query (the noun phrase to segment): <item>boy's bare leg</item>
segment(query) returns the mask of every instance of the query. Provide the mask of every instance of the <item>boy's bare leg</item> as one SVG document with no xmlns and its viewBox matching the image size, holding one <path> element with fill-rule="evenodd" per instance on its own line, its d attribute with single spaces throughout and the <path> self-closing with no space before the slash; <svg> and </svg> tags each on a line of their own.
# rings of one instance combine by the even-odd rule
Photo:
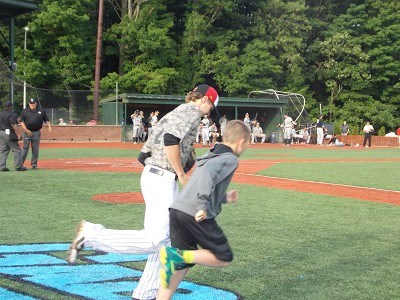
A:
<svg viewBox="0 0 400 300">
<path fill-rule="evenodd" d="M 181 270 L 177 270 L 171 277 L 170 282 L 168 288 L 163 287 L 163 285 L 161 284 L 157 294 L 157 300 L 170 300 L 174 294 L 180 283 L 186 275 L 189 269 L 190 268 L 188 268 Z"/>
<path fill-rule="evenodd" d="M 230 263 L 230 262 L 223 261 L 218 259 L 213 253 L 208 250 L 204 249 L 200 249 L 198 250 L 193 250 L 193 263 L 196 264 L 205 266 L 218 268 L 222 267 L 226 267 L 231 264 Z M 192 251 L 187 251 L 190 252 Z"/>
<path fill-rule="evenodd" d="M 162 278 L 162 282 L 157 295 L 157 300 L 166 300 L 171 299 L 181 281 L 182 281 L 188 270 L 189 269 L 177 270 L 175 271 L 171 270 L 171 264 L 187 263 L 194 264 L 217 268 L 221 268 L 230 265 L 230 262 L 220 260 L 210 251 L 205 249 L 195 250 L 183 250 L 180 254 L 176 248 L 164 247 L 160 252 L 162 264 L 164 264 L 161 276 Z"/>
</svg>

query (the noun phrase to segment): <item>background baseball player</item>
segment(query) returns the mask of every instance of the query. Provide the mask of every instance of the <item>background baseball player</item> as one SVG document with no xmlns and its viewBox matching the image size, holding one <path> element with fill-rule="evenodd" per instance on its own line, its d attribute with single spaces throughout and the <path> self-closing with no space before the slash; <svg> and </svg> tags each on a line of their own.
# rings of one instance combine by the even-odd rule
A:
<svg viewBox="0 0 400 300">
<path fill-rule="evenodd" d="M 208 146 L 210 142 L 209 139 L 209 131 L 210 121 L 208 117 L 208 115 L 204 115 L 204 117 L 201 121 L 202 125 L 203 123 L 202 130 L 202 136 L 203 146 Z"/>
<path fill-rule="evenodd" d="M 138 110 L 131 115 L 131 117 L 133 124 L 132 135 L 133 139 L 133 143 L 136 144 L 140 141 L 139 140 L 140 134 L 139 136 L 140 129 L 142 125 L 142 119 L 140 115 Z"/>
<path fill-rule="evenodd" d="M 160 269 L 159 252 L 160 247 L 170 243 L 169 234 L 169 208 L 177 196 L 178 188 L 177 180 L 184 185 L 188 181 L 188 177 L 185 173 L 184 167 L 192 154 L 193 145 L 200 122 L 201 116 L 208 114 L 218 103 L 219 98 L 215 89 L 207 85 L 200 85 L 194 90 L 188 93 L 185 99 L 186 103 L 179 106 L 162 118 L 157 125 L 142 148 L 139 160 L 146 164 L 141 176 L 141 187 L 146 206 L 143 230 L 116 230 L 106 229 L 103 225 L 81 221 L 76 237 L 70 247 L 68 262 L 74 263 L 80 250 L 85 246 L 90 247 L 95 250 L 116 253 L 149 254 L 146 265 L 138 285 L 132 294 L 133 299 L 155 299 L 160 282 L 159 273 Z"/>
<path fill-rule="evenodd" d="M 284 143 L 287 147 L 288 146 L 291 144 L 292 135 L 292 131 L 293 125 L 297 125 L 296 124 L 291 117 L 286 114 L 284 116 L 284 121 L 283 125 L 284 131 Z"/>
</svg>

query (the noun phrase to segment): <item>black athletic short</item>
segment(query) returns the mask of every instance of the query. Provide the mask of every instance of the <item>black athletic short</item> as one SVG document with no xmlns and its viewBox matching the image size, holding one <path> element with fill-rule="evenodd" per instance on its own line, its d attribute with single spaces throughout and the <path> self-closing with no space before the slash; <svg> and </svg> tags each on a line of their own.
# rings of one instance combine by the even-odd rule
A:
<svg viewBox="0 0 400 300">
<path fill-rule="evenodd" d="M 202 249 L 206 249 L 210 251 L 221 261 L 230 262 L 233 260 L 233 254 L 227 239 L 222 230 L 218 225 L 215 219 L 207 219 L 200 222 L 196 222 L 194 217 L 178 210 L 170 208 L 170 232 L 171 244 L 172 246 L 181 250 L 197 250 L 199 245 Z"/>
</svg>

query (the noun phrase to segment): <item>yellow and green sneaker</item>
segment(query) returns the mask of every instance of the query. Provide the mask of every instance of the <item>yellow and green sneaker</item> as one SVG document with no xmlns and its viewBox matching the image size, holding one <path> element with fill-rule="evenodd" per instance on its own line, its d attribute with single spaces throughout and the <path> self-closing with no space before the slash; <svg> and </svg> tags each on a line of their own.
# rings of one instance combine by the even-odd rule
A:
<svg viewBox="0 0 400 300">
<path fill-rule="evenodd" d="M 178 270 L 185 268 L 186 264 L 182 256 L 179 252 L 181 252 L 177 248 L 169 247 L 162 247 L 160 251 L 160 258 L 162 265 L 161 273 L 160 274 L 161 280 L 163 287 L 168 288 L 172 274 L 173 275 L 177 269 Z"/>
</svg>

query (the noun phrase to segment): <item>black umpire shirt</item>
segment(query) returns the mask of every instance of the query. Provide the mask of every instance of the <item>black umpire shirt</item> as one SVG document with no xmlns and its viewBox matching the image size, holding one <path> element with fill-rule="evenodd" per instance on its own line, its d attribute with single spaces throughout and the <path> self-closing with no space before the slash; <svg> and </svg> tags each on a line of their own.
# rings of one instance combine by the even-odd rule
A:
<svg viewBox="0 0 400 300">
<path fill-rule="evenodd" d="M 18 140 L 18 138 L 12 126 L 11 127 L 12 123 L 14 125 L 18 124 L 17 119 L 17 115 L 11 110 L 5 110 L 1 112 L 0 113 L 0 130 L 4 130 L 9 129 L 10 131 L 10 139 L 13 140 Z"/>
<path fill-rule="evenodd" d="M 21 116 L 21 120 L 30 131 L 37 131 L 41 129 L 43 125 L 44 122 L 48 122 L 50 120 L 49 119 L 45 111 L 40 108 L 35 108 L 37 109 L 32 110 L 29 108 L 25 108 L 22 112 Z"/>
</svg>

